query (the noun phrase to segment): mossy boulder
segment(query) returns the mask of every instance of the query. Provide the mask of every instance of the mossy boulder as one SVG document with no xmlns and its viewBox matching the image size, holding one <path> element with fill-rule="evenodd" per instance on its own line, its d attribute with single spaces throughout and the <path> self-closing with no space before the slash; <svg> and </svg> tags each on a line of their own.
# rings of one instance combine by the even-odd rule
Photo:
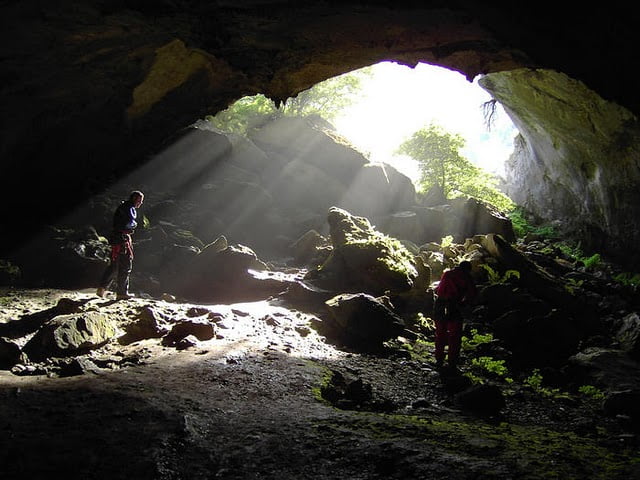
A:
<svg viewBox="0 0 640 480">
<path fill-rule="evenodd" d="M 352 215 L 345 210 L 333 206 L 328 213 L 328 220 L 333 251 L 317 273 L 317 280 L 323 287 L 334 291 L 351 292 L 365 292 L 374 295 L 380 295 L 386 292 L 398 292 L 410 290 L 418 274 L 413 262 L 413 257 L 405 247 L 397 240 L 380 233 L 371 225 L 368 219 Z"/>
<path fill-rule="evenodd" d="M 55 316 L 42 326 L 22 349 L 32 361 L 39 361 L 49 357 L 64 357 L 82 354 L 102 346 L 116 335 L 116 325 L 103 313 L 90 311 L 88 312 Z"/>
</svg>

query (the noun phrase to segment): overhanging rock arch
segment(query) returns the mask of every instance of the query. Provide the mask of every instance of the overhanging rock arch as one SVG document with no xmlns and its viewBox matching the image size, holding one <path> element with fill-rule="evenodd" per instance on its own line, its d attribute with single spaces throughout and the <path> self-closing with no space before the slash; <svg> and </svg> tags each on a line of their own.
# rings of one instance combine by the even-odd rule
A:
<svg viewBox="0 0 640 480">
<path fill-rule="evenodd" d="M 636 220 L 640 214 L 640 170 L 638 166 L 640 133 L 636 117 L 628 110 L 602 98 L 583 84 L 556 71 L 527 69 L 491 74 L 483 78 L 480 82 L 505 108 L 521 133 L 516 150 L 506 166 L 510 196 L 517 202 L 547 221 L 555 222 L 560 232 L 565 232 L 580 239 L 584 248 L 607 253 L 637 262 L 637 247 L 640 235 Z"/>
<path fill-rule="evenodd" d="M 506 6 L 501 2 L 396 2 L 294 2 L 290 1 L 184 2 L 108 2 L 85 0 L 68 5 L 44 4 L 34 0 L 4 2 L 0 9 L 3 21 L 2 38 L 6 48 L 1 68 L 6 83 L 0 98 L 5 116 L 0 142 L 6 177 L 31 191 L 21 198 L 21 210 L 10 209 L 3 219 L 3 230 L 16 230 L 25 235 L 86 199 L 94 191 L 107 187 L 111 182 L 142 163 L 162 141 L 198 117 L 221 110 L 240 97 L 261 92 L 276 100 L 284 99 L 328 77 L 383 60 L 393 60 L 412 65 L 420 61 L 457 70 L 467 76 L 527 68 L 544 68 L 564 72 L 633 112 L 640 111 L 640 100 L 632 77 L 621 70 L 622 60 L 635 53 L 634 17 L 619 11 L 555 12 L 552 18 L 545 10 L 523 11 L 518 5 Z M 626 224 L 604 228 L 604 235 L 617 231 L 629 231 Z M 14 194 L 9 189 L 3 190 L 3 204 L 11 204 Z M 25 218 L 23 208 L 36 212 L 36 218 Z M 11 236 L 1 245 L 6 248 L 17 241 Z M 632 220 L 631 229 L 637 240 L 637 220 Z M 607 221 L 627 223 L 627 219 L 607 217 Z M 636 199 L 624 199 L 622 205 L 634 204 Z M 616 192 L 617 201 L 629 192 Z"/>
</svg>

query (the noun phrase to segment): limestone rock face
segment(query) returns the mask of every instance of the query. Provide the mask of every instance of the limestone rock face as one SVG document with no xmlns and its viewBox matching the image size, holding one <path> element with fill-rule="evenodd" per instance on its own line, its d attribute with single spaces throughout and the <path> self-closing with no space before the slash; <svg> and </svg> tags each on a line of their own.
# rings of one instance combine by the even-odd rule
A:
<svg viewBox="0 0 640 480">
<path fill-rule="evenodd" d="M 640 238 L 640 225 L 636 222 L 640 215 L 640 163 L 640 131 L 635 116 L 628 110 L 605 100 L 581 83 L 563 74 L 547 70 L 517 70 L 487 75 L 479 83 L 501 103 L 520 132 L 515 151 L 506 166 L 508 193 L 517 202 L 542 219 L 555 222 L 559 230 L 581 238 L 585 247 L 598 251 L 619 252 L 636 249 Z"/>
</svg>

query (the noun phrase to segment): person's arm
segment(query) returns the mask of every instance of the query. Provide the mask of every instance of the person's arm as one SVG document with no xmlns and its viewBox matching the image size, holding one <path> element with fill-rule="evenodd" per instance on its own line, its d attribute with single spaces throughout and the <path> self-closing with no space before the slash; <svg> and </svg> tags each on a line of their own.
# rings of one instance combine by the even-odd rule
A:
<svg viewBox="0 0 640 480">
<path fill-rule="evenodd" d="M 136 210 L 133 206 L 129 208 L 128 213 L 128 217 L 127 222 L 124 226 L 123 230 L 127 232 L 128 233 L 132 233 L 135 229 L 137 226 L 137 214 Z"/>
</svg>

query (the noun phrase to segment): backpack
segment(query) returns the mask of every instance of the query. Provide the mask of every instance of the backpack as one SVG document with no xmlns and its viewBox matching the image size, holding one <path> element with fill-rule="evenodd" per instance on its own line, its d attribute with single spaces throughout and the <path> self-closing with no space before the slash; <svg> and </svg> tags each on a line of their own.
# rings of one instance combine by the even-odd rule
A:
<svg viewBox="0 0 640 480">
<path fill-rule="evenodd" d="M 453 271 L 447 271 L 442 277 L 436 289 L 436 294 L 440 297 L 447 299 L 457 298 L 460 297 L 460 294 L 458 286 L 455 281 L 452 277 L 451 272 Z"/>
</svg>

